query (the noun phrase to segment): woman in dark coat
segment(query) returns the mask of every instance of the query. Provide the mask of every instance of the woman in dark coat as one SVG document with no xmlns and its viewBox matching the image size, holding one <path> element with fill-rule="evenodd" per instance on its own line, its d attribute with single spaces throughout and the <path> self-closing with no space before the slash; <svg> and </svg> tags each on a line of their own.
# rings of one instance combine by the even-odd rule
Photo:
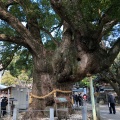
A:
<svg viewBox="0 0 120 120">
<path fill-rule="evenodd" d="M 1 102 L 1 110 L 3 117 L 6 113 L 6 107 L 8 103 L 7 97 L 4 97 Z"/>
</svg>

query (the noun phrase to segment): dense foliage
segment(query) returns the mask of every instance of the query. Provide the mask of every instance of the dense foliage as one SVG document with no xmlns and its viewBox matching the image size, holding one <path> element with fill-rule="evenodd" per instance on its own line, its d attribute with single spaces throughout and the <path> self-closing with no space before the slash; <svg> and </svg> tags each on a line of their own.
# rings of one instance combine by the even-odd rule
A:
<svg viewBox="0 0 120 120">
<path fill-rule="evenodd" d="M 77 0 L 76 3 L 73 1 L 66 0 L 59 3 L 57 4 L 62 4 L 66 6 L 65 10 L 67 11 L 66 16 L 68 16 L 68 18 L 65 17 L 65 20 L 69 18 L 71 24 L 71 21 L 75 21 L 72 23 L 76 25 L 76 27 L 82 26 L 84 26 L 80 28 L 84 29 L 87 27 L 83 24 L 87 24 L 88 28 L 94 32 L 95 30 L 99 29 L 99 25 L 104 26 L 105 33 L 102 40 L 106 41 L 106 40 L 110 42 L 110 44 L 106 43 L 103 43 L 108 46 L 112 45 L 115 41 L 113 37 L 119 37 L 118 36 L 119 28 L 119 24 L 117 24 L 117 27 L 112 27 L 113 25 L 109 28 L 109 26 L 105 25 L 106 21 L 109 23 L 109 21 L 116 19 L 119 23 L 120 17 L 119 1 L 117 0 L 112 1 L 110 0 L 105 1 L 103 0 L 97 0 L 93 1 L 89 0 Z M 20 21 L 25 24 L 26 24 L 27 29 L 29 27 L 27 21 L 28 18 L 36 17 L 37 19 L 38 24 L 41 29 L 40 33 L 41 35 L 42 40 L 46 48 L 54 50 L 56 49 L 56 46 L 54 41 L 61 41 L 61 31 L 60 27 L 63 25 L 58 23 L 62 23 L 63 19 L 59 19 L 61 18 L 55 13 L 48 0 L 44 0 L 30 1 L 26 0 L 26 1 L 19 3 L 21 4 L 14 4 L 14 2 L 9 6 L 7 10 Z M 12 61 L 13 55 L 18 54 L 23 54 L 18 58 L 21 60 L 17 60 L 16 65 L 11 65 L 11 67 L 15 67 L 21 70 L 24 69 L 28 70 L 28 66 L 27 65 L 32 57 L 25 57 L 27 58 L 22 57 L 30 53 L 26 53 L 27 50 L 19 45 L 3 42 L 1 42 L 1 52 L 0 50 L 1 57 L 0 55 L 2 65 L 6 68 L 8 64 Z M 7 22 L 1 21 L 0 22 L 0 33 L 10 36 L 13 36 L 18 35 L 18 32 L 10 26 Z M 81 11 L 82 15 L 83 16 L 78 16 L 78 17 L 82 17 L 82 20 L 77 19 L 77 13 L 76 11 Z M 9 1 L 5 0 L 4 1 L 3 5 L 9 5 Z M 20 64 L 24 64 L 24 68 L 21 67 Z M 12 70 L 14 69 L 10 68 L 10 67 L 6 69 Z M 12 71 L 10 72 L 16 74 L 16 72 Z M 21 51 L 18 53 L 14 53 L 18 51 Z M 103 22 L 102 19 L 106 19 Z M 113 36 L 112 37 L 108 37 L 111 36 Z M 73 6 L 75 5 L 76 7 Z M 28 10 L 26 9 L 29 8 Z M 54 34 L 53 36 L 51 35 Z"/>
</svg>

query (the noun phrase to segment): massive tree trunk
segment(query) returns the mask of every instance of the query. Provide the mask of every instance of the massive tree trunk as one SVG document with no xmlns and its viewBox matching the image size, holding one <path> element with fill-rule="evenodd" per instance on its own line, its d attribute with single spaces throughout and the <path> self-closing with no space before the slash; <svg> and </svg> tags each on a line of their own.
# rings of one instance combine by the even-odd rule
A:
<svg viewBox="0 0 120 120">
<path fill-rule="evenodd" d="M 81 80 L 86 76 L 91 74 L 95 74 L 101 71 L 106 69 L 111 65 L 114 60 L 115 56 L 119 53 L 120 39 L 117 42 L 114 46 L 114 47 L 107 51 L 101 48 L 100 44 L 96 42 L 98 38 L 97 37 L 95 41 L 92 37 L 85 35 L 87 36 L 81 36 L 79 32 L 80 31 L 75 31 L 68 25 L 70 24 L 65 23 L 64 26 L 63 41 L 60 47 L 55 52 L 54 56 L 53 65 L 54 74 L 56 74 L 57 78 L 55 79 L 59 82 L 75 82 Z"/>
<path fill-rule="evenodd" d="M 77 0 L 76 2 L 67 0 L 65 1 L 50 0 L 52 6 L 55 11 L 66 23 L 64 23 L 63 39 L 62 43 L 60 47 L 55 54 L 55 59 L 57 55 L 57 59 L 53 63 L 54 72 L 58 74 L 57 76 L 59 77 L 58 80 L 59 82 L 72 81 L 70 82 L 75 81 L 73 82 L 80 80 L 86 76 L 88 75 L 97 73 L 103 70 L 108 68 L 114 60 L 115 56 L 119 53 L 120 47 L 120 40 L 119 38 L 112 48 L 108 50 L 104 49 L 104 46 L 102 46 L 102 36 L 104 36 L 107 30 L 111 28 L 116 22 L 114 20 L 107 26 L 110 21 L 109 17 L 108 16 L 108 21 L 104 21 L 102 17 L 104 17 L 105 16 L 101 16 L 101 21 L 96 29 L 92 28 L 92 24 L 83 17 L 85 17 L 82 13 L 81 7 L 82 3 L 82 1 Z M 75 11 L 73 6 L 77 6 Z M 69 7 L 69 10 L 66 8 Z M 62 64 L 62 69 L 61 66 L 61 62 Z M 56 68 L 57 65 L 57 70 Z"/>
<path fill-rule="evenodd" d="M 51 95 L 47 97 L 44 96 L 48 95 L 51 92 L 56 89 L 58 89 L 66 91 L 71 90 L 73 84 L 63 83 L 64 84 L 57 82 L 56 76 L 59 74 L 55 75 L 53 72 L 52 63 L 51 65 L 52 58 L 52 54 L 47 53 L 47 51 L 43 48 L 41 52 L 37 52 L 39 53 L 36 55 L 33 54 L 33 61 L 34 65 L 33 74 L 33 80 L 32 95 L 38 96 L 32 98 L 32 102 L 29 109 L 27 113 L 25 114 L 23 119 L 29 119 L 33 120 L 34 118 L 39 119 L 41 117 L 46 117 L 45 115 L 45 111 L 39 111 L 40 110 L 46 110 L 44 109 L 48 106 L 52 106 L 53 108 L 54 102 L 54 94 Z M 62 94 L 57 94 L 58 96 Z M 36 111 L 37 109 L 38 111 Z M 39 98 L 40 97 L 42 98 Z"/>
<path fill-rule="evenodd" d="M 36 45 L 36 47 L 34 47 L 37 48 L 37 54 L 32 53 L 33 59 L 33 64 L 34 62 L 33 71 L 33 78 L 32 95 L 30 96 L 34 95 L 38 97 L 36 98 L 37 97 L 32 97 L 32 102 L 29 108 L 30 111 L 26 113 L 23 119 L 30 119 L 32 120 L 36 118 L 36 119 L 40 117 L 45 117 L 45 111 L 41 111 L 41 110 L 45 110 L 46 106 L 53 106 L 54 103 L 53 94 L 47 97 L 44 96 L 48 94 L 55 88 L 53 88 L 53 84 L 52 82 L 54 78 L 54 76 L 52 74 L 52 69 L 51 69 L 52 67 L 50 63 L 52 61 L 49 58 L 50 55 L 51 55 L 52 58 L 52 54 L 50 54 L 49 56 L 49 52 L 47 55 L 45 48 L 44 50 L 44 47 L 41 47 L 39 50 Z M 40 97 L 42 98 L 39 98 Z M 39 111 L 36 111 L 37 110 Z"/>
</svg>

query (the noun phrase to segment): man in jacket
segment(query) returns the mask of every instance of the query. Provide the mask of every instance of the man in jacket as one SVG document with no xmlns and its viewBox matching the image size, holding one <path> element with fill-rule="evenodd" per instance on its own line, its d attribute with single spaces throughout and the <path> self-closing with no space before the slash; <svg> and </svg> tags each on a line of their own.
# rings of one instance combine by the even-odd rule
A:
<svg viewBox="0 0 120 120">
<path fill-rule="evenodd" d="M 111 114 L 113 114 L 111 113 L 116 114 L 115 103 L 115 98 L 113 94 L 111 93 L 109 93 L 108 97 L 108 101 L 109 113 Z"/>
</svg>

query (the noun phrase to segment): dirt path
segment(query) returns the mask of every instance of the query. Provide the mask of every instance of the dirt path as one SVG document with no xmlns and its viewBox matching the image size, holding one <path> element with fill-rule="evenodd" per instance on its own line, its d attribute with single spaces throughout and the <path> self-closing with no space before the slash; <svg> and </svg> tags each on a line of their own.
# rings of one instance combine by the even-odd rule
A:
<svg viewBox="0 0 120 120">
<path fill-rule="evenodd" d="M 67 120 L 78 120 L 82 120 L 82 107 L 78 107 L 80 108 L 73 109 L 73 114 L 69 115 L 68 114 Z M 6 116 L 1 118 L 0 120 L 12 120 L 14 119 L 10 116 L 6 115 Z M 87 113 L 88 120 L 93 120 L 91 119 L 92 113 L 92 111 L 90 110 L 88 110 Z M 24 113 L 19 113 L 18 118 L 18 120 L 22 120 L 22 114 Z M 39 119 L 34 119 L 37 120 L 49 120 L 49 118 L 37 118 Z M 55 120 L 59 120 L 56 116 L 55 119 Z M 62 120 L 66 120 L 65 118 L 61 118 L 63 119 L 59 119 Z"/>
</svg>

